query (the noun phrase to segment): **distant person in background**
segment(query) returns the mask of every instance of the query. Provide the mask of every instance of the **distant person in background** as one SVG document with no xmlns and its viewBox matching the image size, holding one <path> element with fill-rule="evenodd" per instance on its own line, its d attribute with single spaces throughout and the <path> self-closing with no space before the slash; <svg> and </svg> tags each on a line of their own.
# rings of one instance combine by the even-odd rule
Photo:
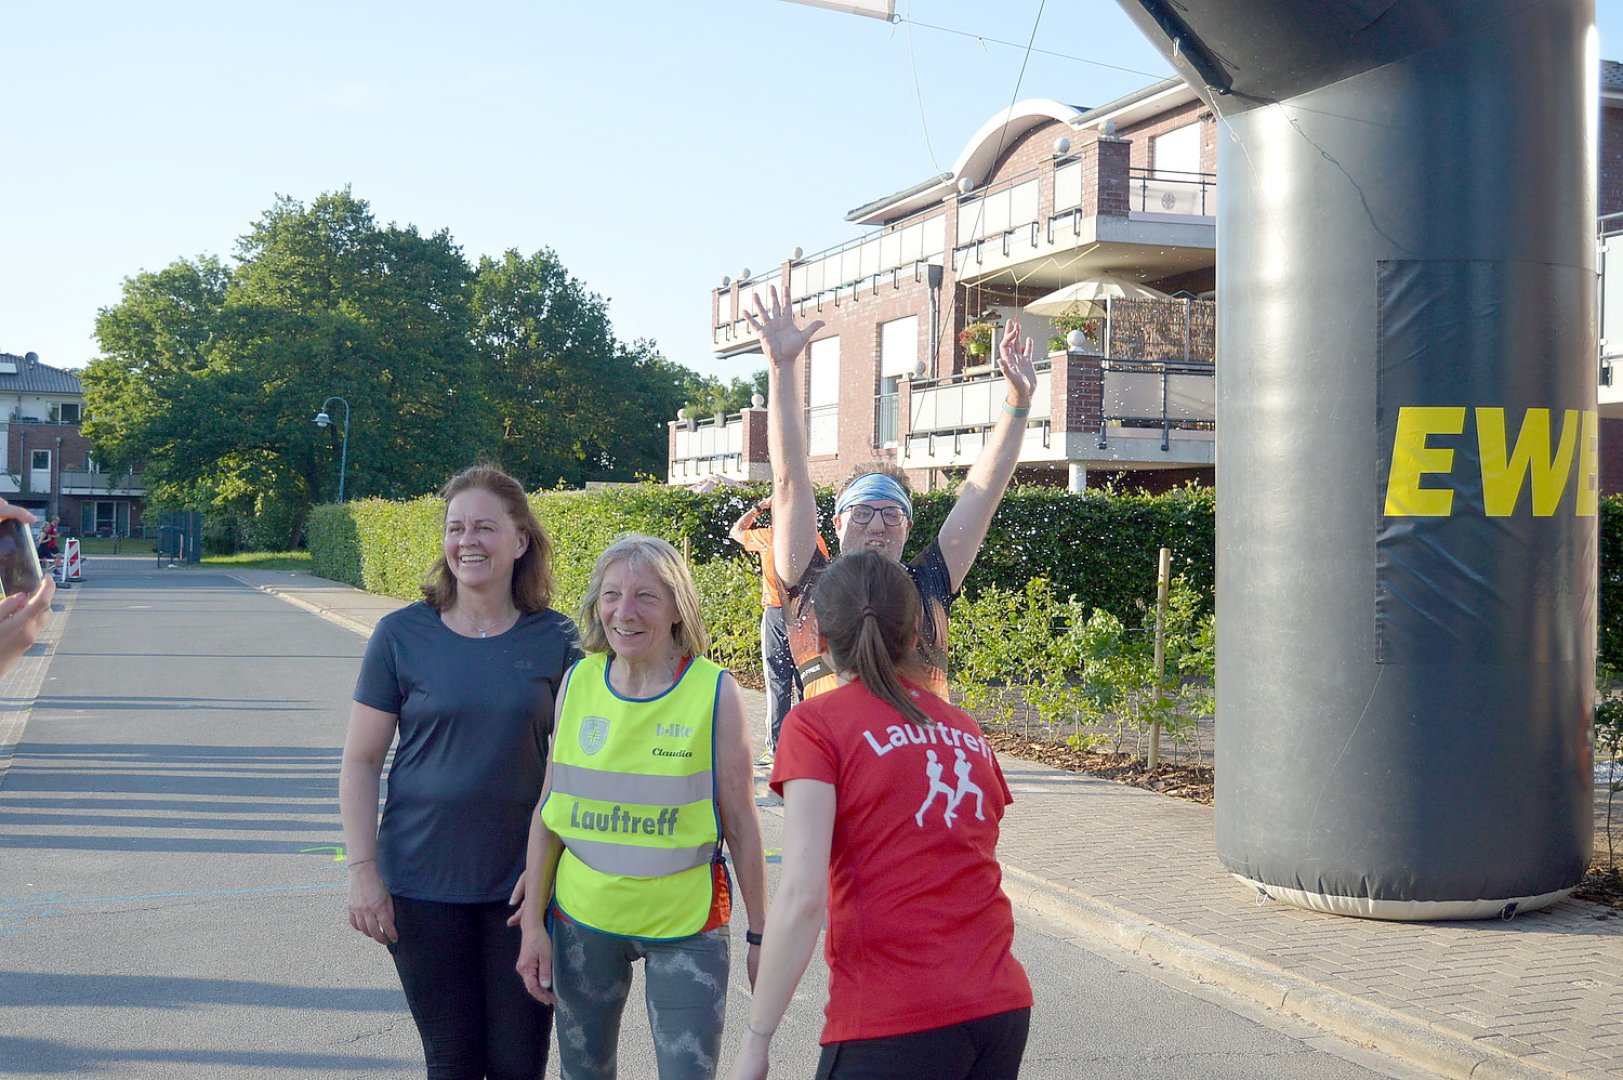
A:
<svg viewBox="0 0 1623 1080">
<path fill-rule="evenodd" d="M 46 573 L 41 583 L 32 593 L 17 592 L 0 599 L 0 674 L 9 670 L 37 640 L 49 618 L 55 590 L 54 580 Z M 15 520 L 28 525 L 38 520 L 31 512 L 0 498 L 0 520 Z"/>
<path fill-rule="evenodd" d="M 53 515 L 40 529 L 37 551 L 42 566 L 48 567 L 53 564 L 58 554 L 60 533 L 58 516 Z"/>
<path fill-rule="evenodd" d="M 356 687 L 341 769 L 340 798 L 349 870 L 348 914 L 351 926 L 389 948 L 424 1047 L 428 1077 L 536 1080 L 545 1073 L 553 1010 L 530 997 L 512 966 L 521 941 L 513 906 L 522 900 L 524 859 L 534 810 L 545 774 L 555 700 L 567 668 L 579 655 L 573 623 L 552 608 L 551 545 L 518 482 L 496 468 L 478 465 L 447 483 L 441 556 L 423 586 L 424 600 L 384 617 L 369 640 Z M 398 732 L 381 824 L 377 809 L 381 770 Z"/>
<path fill-rule="evenodd" d="M 804 696 L 804 688 L 791 650 L 783 609 L 783 587 L 775 568 L 772 526 L 758 527 L 757 523 L 763 511 L 770 511 L 772 500 L 770 495 L 745 511 L 732 527 L 728 536 L 747 551 L 759 555 L 761 561 L 763 610 L 760 631 L 764 673 L 766 682 L 769 727 L 766 749 L 756 761 L 757 765 L 772 765 L 783 721 L 793 704 Z M 826 559 L 828 551 L 819 533 L 816 538 L 817 549 Z"/>
</svg>

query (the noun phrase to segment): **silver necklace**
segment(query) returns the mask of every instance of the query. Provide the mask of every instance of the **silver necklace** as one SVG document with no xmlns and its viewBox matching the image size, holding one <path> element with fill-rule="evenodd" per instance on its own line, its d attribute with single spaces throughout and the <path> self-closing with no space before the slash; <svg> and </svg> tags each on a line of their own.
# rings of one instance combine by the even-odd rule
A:
<svg viewBox="0 0 1623 1080">
<path fill-rule="evenodd" d="M 499 625 L 507 617 L 503 616 L 491 622 L 488 626 L 478 624 L 467 612 L 458 611 L 459 616 L 478 633 L 480 639 L 487 639 L 489 631 Z"/>
</svg>

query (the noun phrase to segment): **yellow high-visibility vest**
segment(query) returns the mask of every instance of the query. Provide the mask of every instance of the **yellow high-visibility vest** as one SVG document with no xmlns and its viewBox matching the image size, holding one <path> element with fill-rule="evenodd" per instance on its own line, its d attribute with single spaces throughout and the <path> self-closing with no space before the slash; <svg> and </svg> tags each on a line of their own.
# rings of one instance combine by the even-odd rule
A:
<svg viewBox="0 0 1623 1080">
<path fill-rule="evenodd" d="M 704 658 L 693 658 L 673 687 L 651 699 L 628 699 L 617 694 L 608 682 L 608 653 L 589 655 L 574 666 L 565 692 L 552 750 L 552 787 L 541 811 L 543 822 L 565 845 L 556 872 L 554 901 L 565 916 L 584 926 L 620 936 L 670 940 L 699 932 L 709 917 L 713 896 L 712 864 L 719 856 L 721 835 L 714 774 L 715 717 L 723 669 Z"/>
</svg>

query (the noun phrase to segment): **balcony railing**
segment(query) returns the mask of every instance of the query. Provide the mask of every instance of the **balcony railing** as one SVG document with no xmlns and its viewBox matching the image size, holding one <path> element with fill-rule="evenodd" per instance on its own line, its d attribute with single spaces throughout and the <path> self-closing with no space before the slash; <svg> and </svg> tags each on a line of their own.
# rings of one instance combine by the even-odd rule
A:
<svg viewBox="0 0 1623 1080">
<path fill-rule="evenodd" d="M 1216 177 L 1212 174 L 1138 168 L 1130 168 L 1129 212 L 1208 217 L 1216 214 Z"/>
<path fill-rule="evenodd" d="M 1038 167 L 1054 170 L 1052 206 L 1042 207 L 1041 188 L 1031 173 L 1009 178 L 959 205 L 958 236 L 952 254 L 954 270 L 968 277 L 987 273 L 1054 252 L 1068 250 L 1092 237 L 1086 224 L 1095 214 L 1085 206 L 1083 157 L 1071 156 Z M 1128 213 L 1206 217 L 1215 216 L 1215 175 L 1128 168 Z M 1098 166 L 1102 175 L 1107 169 L 1103 162 Z"/>
<path fill-rule="evenodd" d="M 670 426 L 672 440 L 667 482 L 673 484 L 693 484 L 717 475 L 740 482 L 760 482 L 770 479 L 770 463 L 765 460 L 764 411 L 757 408 L 741 413 L 714 416 L 694 420 L 680 419 Z M 753 424 L 755 429 L 754 437 L 748 434 Z"/>
<path fill-rule="evenodd" d="M 999 371 L 985 374 L 967 374 L 934 379 L 915 379 L 910 384 L 909 436 L 936 435 L 989 428 L 997 422 L 1006 396 L 1007 380 Z M 1034 393 L 1028 423 L 1045 422 L 1050 416 L 1049 361 L 1043 360 L 1035 365 L 1038 375 L 1037 387 Z"/>
<path fill-rule="evenodd" d="M 1623 212 L 1600 216 L 1598 220 L 1600 286 L 1599 291 L 1599 380 L 1604 401 L 1618 400 L 1620 395 L 1616 370 L 1623 365 Z"/>
<path fill-rule="evenodd" d="M 1105 360 L 1101 362 L 1103 377 L 1102 405 L 1097 447 L 1102 450 L 1108 446 L 1110 429 L 1158 429 L 1162 451 L 1170 449 L 1171 433 L 1175 430 L 1192 439 L 1210 440 L 1215 430 L 1215 367 L 1211 363 Z"/>
<path fill-rule="evenodd" d="M 949 256 L 956 271 L 969 275 L 988 273 L 1033 259 L 1072 250 L 1085 241 L 1086 223 L 1099 211 L 1087 208 L 1088 163 L 1098 155 L 1091 145 L 1078 153 L 1046 162 L 959 200 L 956 231 L 950 240 L 946 234 L 947 212 L 935 205 L 899 222 L 791 263 L 789 288 L 801 314 L 876 294 L 903 282 L 923 280 L 929 266 Z M 1109 181 L 1127 183 L 1129 213 L 1205 217 L 1215 215 L 1216 179 L 1212 174 L 1134 169 L 1111 164 Z M 756 337 L 744 316 L 755 291 L 763 295 L 781 279 L 777 269 L 739 282 L 736 318 L 730 286 L 718 291 L 718 308 L 712 332 L 713 344 L 746 346 Z M 1052 196 L 1044 195 L 1043 174 L 1052 172 Z"/>
<path fill-rule="evenodd" d="M 62 469 L 59 474 L 61 494 L 80 495 L 109 495 L 141 497 L 147 493 L 140 474 L 130 473 L 109 473 L 98 470 Z"/>
<path fill-rule="evenodd" d="M 939 259 L 945 247 L 945 214 L 939 207 L 916 214 L 906 223 L 878 230 L 804 258 L 791 266 L 789 289 L 801 314 L 855 299 L 858 293 L 875 296 L 883 288 L 894 288 L 906 281 L 923 281 L 929 264 Z M 752 339 L 755 335 L 744 315 L 753 308 L 753 296 L 759 292 L 764 302 L 770 302 L 769 289 L 780 284 L 780 273 L 775 270 L 739 282 L 737 319 L 733 317 L 730 289 L 721 292 L 713 342 Z"/>
<path fill-rule="evenodd" d="M 1019 458 L 1023 464 L 1088 459 L 1114 461 L 1209 463 L 1215 420 L 1215 304 L 1206 300 L 1112 300 L 1106 304 L 1099 342 L 1105 355 L 1080 368 L 1075 353 L 1060 388 L 1052 359 L 1037 363 L 1038 380 Z M 902 437 L 901 465 L 908 468 L 965 466 L 976 459 L 987 434 L 999 419 L 1007 381 L 993 370 L 931 380 L 913 380 L 910 385 L 909 429 Z M 1064 391 L 1069 402 L 1062 424 L 1055 417 L 1051 398 Z"/>
<path fill-rule="evenodd" d="M 880 446 L 890 446 L 896 443 L 899 433 L 899 395 L 895 393 L 885 393 L 876 396 L 875 411 L 875 445 Z"/>
<path fill-rule="evenodd" d="M 909 429 L 900 439 L 900 465 L 905 468 L 950 467 L 968 466 L 977 458 L 987 436 L 1002 415 L 1002 405 L 1007 395 L 1007 379 L 996 370 L 989 373 L 962 374 L 943 378 L 913 380 L 910 385 Z M 1051 458 L 1057 450 L 1051 438 L 1051 362 L 1045 359 L 1035 365 L 1038 377 L 1025 430 L 1021 461 Z"/>
</svg>

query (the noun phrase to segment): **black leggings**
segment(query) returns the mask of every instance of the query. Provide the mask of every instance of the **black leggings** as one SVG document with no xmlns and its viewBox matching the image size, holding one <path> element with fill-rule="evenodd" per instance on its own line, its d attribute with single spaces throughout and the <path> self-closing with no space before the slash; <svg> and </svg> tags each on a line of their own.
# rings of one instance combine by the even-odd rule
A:
<svg viewBox="0 0 1623 1080">
<path fill-rule="evenodd" d="M 1018 1075 L 1028 1035 L 1030 1011 L 1029 1007 L 925 1031 L 886 1037 L 823 1045 L 816 1080 L 915 1080 L 924 1076 L 936 1080 L 1011 1080 Z"/>
<path fill-rule="evenodd" d="M 393 896 L 394 916 L 399 940 L 389 945 L 410 1010 L 421 1035 L 429 1080 L 537 1080 L 544 1075 L 552 1026 L 552 1009 L 529 997 L 515 968 L 520 944 L 520 930 L 505 924 L 512 910 L 506 903 L 460 904 L 432 902 Z"/>
</svg>

